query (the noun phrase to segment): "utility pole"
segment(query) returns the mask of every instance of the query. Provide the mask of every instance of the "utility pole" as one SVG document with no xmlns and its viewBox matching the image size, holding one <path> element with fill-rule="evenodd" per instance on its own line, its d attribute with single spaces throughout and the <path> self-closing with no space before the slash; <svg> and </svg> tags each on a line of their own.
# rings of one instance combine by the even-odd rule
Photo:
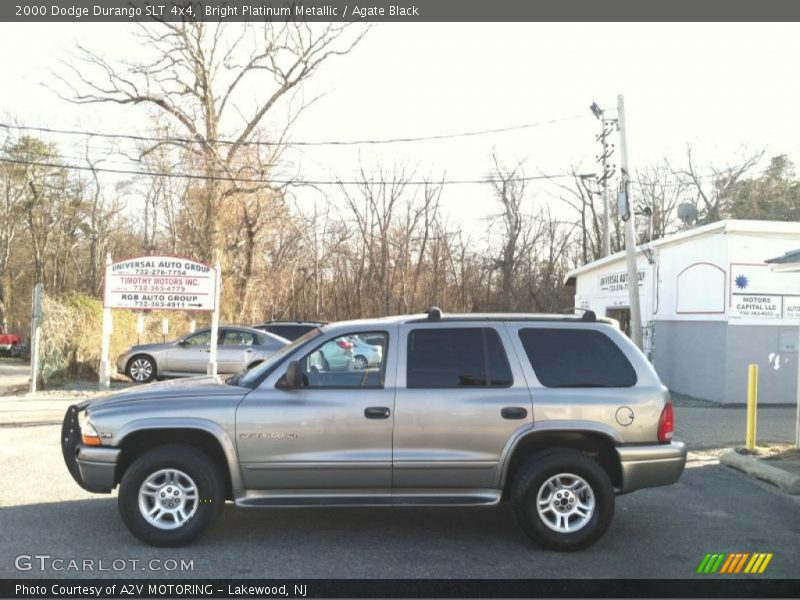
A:
<svg viewBox="0 0 800 600">
<path fill-rule="evenodd" d="M 608 161 L 614 152 L 614 144 L 609 144 L 608 138 L 615 129 L 619 129 L 618 119 L 606 117 L 605 110 L 595 102 L 590 107 L 594 115 L 601 123 L 601 133 L 596 136 L 596 140 L 600 142 L 602 147 L 602 153 L 595 158 L 601 164 L 602 172 L 597 178 L 598 184 L 602 185 L 602 191 L 604 208 L 603 215 L 603 257 L 611 254 L 610 214 L 609 195 L 609 181 L 615 171 L 615 165 L 609 165 Z"/>
<path fill-rule="evenodd" d="M 631 203 L 630 190 L 630 175 L 628 161 L 628 150 L 627 146 L 624 101 L 623 94 L 618 94 L 618 122 L 620 134 L 621 169 L 620 213 L 625 223 L 625 235 L 629 299 L 631 315 L 631 339 L 641 351 L 643 347 L 638 274 L 636 252 L 635 216 Z"/>
</svg>

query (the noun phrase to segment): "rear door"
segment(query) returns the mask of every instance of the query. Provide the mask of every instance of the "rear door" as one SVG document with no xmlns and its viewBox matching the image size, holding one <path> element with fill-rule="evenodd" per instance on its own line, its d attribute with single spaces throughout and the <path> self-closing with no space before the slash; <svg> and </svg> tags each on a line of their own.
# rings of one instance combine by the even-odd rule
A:
<svg viewBox="0 0 800 600">
<path fill-rule="evenodd" d="M 395 420 L 393 450 L 393 484 L 395 488 L 471 487 L 484 488 L 496 486 L 499 460 L 514 433 L 532 422 L 532 404 L 529 390 L 504 324 L 500 322 L 463 323 L 414 323 L 401 326 L 397 393 L 395 403 Z"/>
<path fill-rule="evenodd" d="M 222 328 L 219 334 L 217 352 L 218 369 L 220 373 L 235 373 L 245 368 L 255 354 L 257 347 L 258 339 L 255 333 L 249 331 L 231 328 Z"/>
</svg>

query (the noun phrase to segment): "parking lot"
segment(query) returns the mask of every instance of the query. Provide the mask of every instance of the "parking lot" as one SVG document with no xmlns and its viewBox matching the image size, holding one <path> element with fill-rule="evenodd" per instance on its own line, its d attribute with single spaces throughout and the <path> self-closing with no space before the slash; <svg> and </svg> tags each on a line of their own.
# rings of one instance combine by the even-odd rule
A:
<svg viewBox="0 0 800 600">
<path fill-rule="evenodd" d="M 548 553 L 535 547 L 516 526 L 510 507 L 465 509 L 407 508 L 361 509 L 295 509 L 241 510 L 228 506 L 211 533 L 194 546 L 177 549 L 154 549 L 139 542 L 126 531 L 117 514 L 116 497 L 88 494 L 71 480 L 61 460 L 58 425 L 0 427 L 0 577 L 85 577 L 99 574 L 95 571 L 53 570 L 50 559 L 94 560 L 94 570 L 102 561 L 125 560 L 126 568 L 99 573 L 103 577 L 137 577 L 382 578 L 611 578 L 620 577 L 691 578 L 706 552 L 774 552 L 768 571 L 769 577 L 796 577 L 800 569 L 797 541 L 800 537 L 800 501 L 717 464 L 712 452 L 694 455 L 681 481 L 672 487 L 644 490 L 618 498 L 616 518 L 604 538 L 588 550 L 577 554 Z M 51 556 L 43 572 L 36 562 L 28 572 L 15 569 L 15 558 L 21 554 Z M 763 421 L 778 425 L 793 413 L 788 409 L 765 409 Z M 193 561 L 189 572 L 165 571 L 168 559 Z M 693 424 L 682 433 L 690 433 L 697 424 L 689 408 L 678 412 L 678 420 Z M 733 409 L 707 409 L 734 419 Z M 705 436 L 708 428 L 697 428 Z"/>
</svg>

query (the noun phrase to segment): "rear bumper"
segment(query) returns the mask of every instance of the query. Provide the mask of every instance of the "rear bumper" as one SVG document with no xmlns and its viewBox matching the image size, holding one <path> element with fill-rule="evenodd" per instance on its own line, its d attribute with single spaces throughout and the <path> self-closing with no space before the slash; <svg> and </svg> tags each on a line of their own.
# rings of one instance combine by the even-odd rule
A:
<svg viewBox="0 0 800 600">
<path fill-rule="evenodd" d="M 120 452 L 117 448 L 85 446 L 81 443 L 78 415 L 86 406 L 74 405 L 68 409 L 63 422 L 61 439 L 62 447 L 62 454 L 67 468 L 75 481 L 83 488 L 90 492 L 103 493 L 110 493 L 115 485 L 115 471 Z"/>
<path fill-rule="evenodd" d="M 619 455 L 622 474 L 622 494 L 643 488 L 674 484 L 680 477 L 686 464 L 687 452 L 685 444 L 681 442 L 672 442 L 667 444 L 640 446 L 620 446 L 616 448 Z"/>
</svg>

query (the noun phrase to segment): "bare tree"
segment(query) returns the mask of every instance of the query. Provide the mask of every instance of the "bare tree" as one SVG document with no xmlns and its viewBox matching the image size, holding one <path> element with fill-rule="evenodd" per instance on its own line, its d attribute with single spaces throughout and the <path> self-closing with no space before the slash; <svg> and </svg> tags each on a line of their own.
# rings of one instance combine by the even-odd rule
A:
<svg viewBox="0 0 800 600">
<path fill-rule="evenodd" d="M 197 22 L 162 22 L 156 26 L 142 24 L 138 33 L 143 52 L 150 52 L 153 58 L 113 63 L 79 44 L 73 59 L 63 62 L 71 77 L 55 76 L 69 91 L 60 92 L 61 97 L 78 104 L 108 103 L 148 107 L 168 122 L 181 136 L 170 137 L 149 145 L 140 155 L 145 156 L 163 146 L 177 148 L 194 159 L 203 177 L 203 190 L 198 192 L 202 207 L 202 239 L 198 250 L 207 260 L 220 245 L 217 216 L 219 203 L 226 197 L 240 193 L 255 193 L 271 187 L 268 181 L 269 171 L 284 144 L 288 126 L 296 115 L 290 116 L 271 144 L 260 144 L 261 128 L 282 100 L 316 72 L 329 58 L 346 54 L 361 40 L 366 31 L 362 29 L 350 34 L 350 24 L 331 23 L 313 27 L 305 22 L 268 23 L 243 26 L 236 35 L 228 32 L 225 24 Z M 245 150 L 261 153 L 257 165 L 239 160 Z M 245 99 L 255 88 L 260 93 L 257 101 L 248 103 Z"/>
<path fill-rule="evenodd" d="M 686 182 L 675 176 L 665 160 L 664 163 L 646 167 L 636 172 L 637 190 L 641 200 L 639 212 L 647 212 L 648 230 L 644 237 L 644 241 L 648 241 L 661 238 L 675 231 L 678 227 L 676 211 L 677 207 L 686 193 L 688 186 Z"/>
<path fill-rule="evenodd" d="M 501 297 L 499 310 L 512 311 L 514 304 L 514 284 L 520 258 L 520 239 L 530 225 L 523 210 L 523 203 L 525 196 L 525 182 L 523 178 L 522 164 L 518 163 L 513 169 L 505 169 L 499 162 L 497 156 L 493 156 L 495 175 L 492 186 L 495 197 L 501 206 L 501 212 L 490 220 L 490 224 L 499 223 L 501 228 L 499 257 L 494 259 L 494 264 L 500 273 L 500 289 Z"/>
<path fill-rule="evenodd" d="M 700 204 L 702 222 L 711 223 L 725 218 L 730 203 L 737 184 L 743 176 L 760 162 L 764 154 L 764 150 L 743 155 L 737 163 L 723 166 L 708 165 L 709 173 L 704 176 L 694 159 L 692 146 L 687 144 L 686 159 L 686 167 L 672 170 L 681 182 L 695 191 Z"/>
</svg>

